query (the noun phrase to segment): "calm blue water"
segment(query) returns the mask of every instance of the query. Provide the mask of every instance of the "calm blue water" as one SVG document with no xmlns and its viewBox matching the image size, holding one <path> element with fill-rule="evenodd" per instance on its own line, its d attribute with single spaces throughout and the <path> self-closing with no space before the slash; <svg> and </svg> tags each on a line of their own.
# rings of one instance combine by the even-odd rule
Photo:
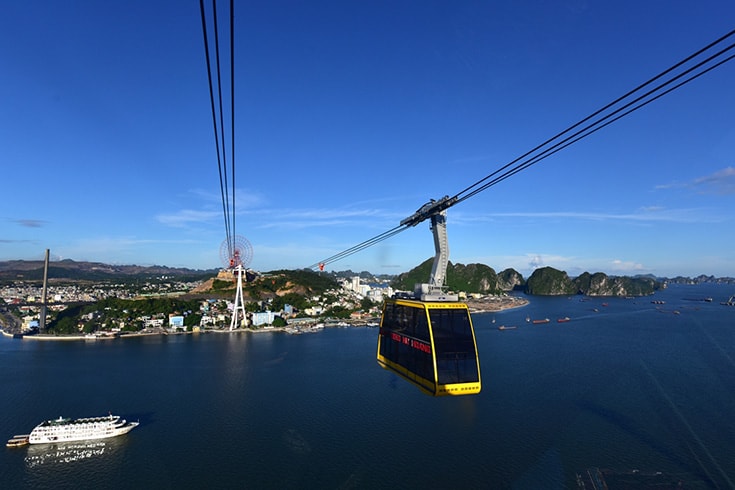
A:
<svg viewBox="0 0 735 490">
<path fill-rule="evenodd" d="M 377 329 L 364 328 L 329 329 L 319 333 L 293 336 L 277 333 L 246 335 L 215 334 L 86 342 L 43 342 L 0 338 L 0 426 L 2 438 L 29 431 L 40 421 L 61 415 L 74 417 L 100 415 L 109 411 L 142 422 L 131 434 L 112 440 L 72 446 L 30 446 L 0 451 L 1 488 L 520 488 L 575 488 L 575 474 L 590 467 L 667 472 L 681 475 L 694 488 L 731 488 L 735 479 L 735 310 L 721 305 L 735 290 L 725 286 L 674 286 L 654 296 L 667 304 L 653 305 L 650 298 L 627 299 L 533 298 L 527 308 L 473 316 L 481 358 L 483 390 L 477 397 L 431 398 L 376 365 Z M 545 325 L 526 324 L 526 317 L 552 319 Z M 713 303 L 687 301 L 682 298 L 713 296 Z M 500 324 L 519 326 L 516 330 L 498 331 Z M 571 316 L 569 323 L 556 324 L 557 317 Z"/>
</svg>

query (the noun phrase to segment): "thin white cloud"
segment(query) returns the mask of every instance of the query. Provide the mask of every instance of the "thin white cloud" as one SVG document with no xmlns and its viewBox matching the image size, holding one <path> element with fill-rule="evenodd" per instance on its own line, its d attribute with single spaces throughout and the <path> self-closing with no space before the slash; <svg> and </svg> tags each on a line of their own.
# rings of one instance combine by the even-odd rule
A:
<svg viewBox="0 0 735 490">
<path fill-rule="evenodd" d="M 665 190 L 672 189 L 683 188 L 687 186 L 687 184 L 681 182 L 675 181 L 670 183 L 662 184 L 658 184 L 654 186 L 655 191 L 656 190 Z"/>
<path fill-rule="evenodd" d="M 43 220 L 33 219 L 15 219 L 11 221 L 13 221 L 17 224 L 24 227 L 33 228 L 39 228 L 44 226 L 47 222 Z"/>
<path fill-rule="evenodd" d="M 633 261 L 625 261 L 616 259 L 611 262 L 610 269 L 612 272 L 619 273 L 642 273 L 647 270 L 643 264 Z"/>
<path fill-rule="evenodd" d="M 0 243 L 10 244 L 23 243 L 34 243 L 34 241 L 33 240 L 23 239 L 4 239 L 0 238 Z"/>
<path fill-rule="evenodd" d="M 266 198 L 258 192 L 253 191 L 249 189 L 237 188 L 235 198 L 236 209 L 243 207 L 247 209 L 254 207 L 261 206 L 268 202 Z M 191 197 L 208 204 L 218 206 L 221 210 L 222 197 L 221 193 L 203 189 L 192 189 L 187 192 L 187 197 Z M 228 189 L 227 202 L 231 203 L 232 198 L 231 193 L 231 189 Z"/>
<path fill-rule="evenodd" d="M 289 229 L 298 229 L 314 227 L 337 226 L 363 226 L 369 228 L 395 225 L 399 224 L 398 214 L 380 209 L 370 208 L 358 209 L 352 208 L 348 209 L 336 208 L 322 208 L 320 209 L 289 209 L 279 210 L 275 209 L 261 210 L 252 213 L 253 216 L 259 216 L 263 218 L 256 226 L 262 229 L 276 228 Z"/>
<path fill-rule="evenodd" d="M 379 205 L 385 206 L 386 202 L 396 202 L 396 197 L 365 200 L 353 203 L 349 207 L 333 208 L 286 208 L 282 209 L 268 206 L 266 200 L 255 194 L 240 190 L 236 204 L 235 216 L 238 221 L 246 220 L 249 227 L 261 229 L 277 229 L 290 230 L 314 227 L 349 226 L 379 227 L 396 225 L 410 212 L 402 213 L 387 211 Z M 201 208 L 197 209 L 196 204 L 180 210 L 160 213 L 154 216 L 155 220 L 164 225 L 177 228 L 183 228 L 206 224 L 210 225 L 222 223 L 221 195 L 202 190 L 193 190 L 188 192 L 190 197 L 201 204 Z"/>
<path fill-rule="evenodd" d="M 661 190 L 686 188 L 693 189 L 702 194 L 729 195 L 735 194 L 735 167 L 730 166 L 705 176 L 699 177 L 690 181 L 684 182 L 680 182 L 676 181 L 664 184 L 656 185 L 654 189 Z"/>
<path fill-rule="evenodd" d="M 141 245 L 158 244 L 184 244 L 199 243 L 198 241 L 189 239 L 151 239 L 130 237 L 126 236 L 116 237 L 109 236 L 107 237 L 101 237 L 79 240 L 74 246 L 78 248 L 84 248 L 92 250 L 116 250 L 125 249 Z"/>
<path fill-rule="evenodd" d="M 155 219 L 159 222 L 165 225 L 175 227 L 183 227 L 193 224 L 210 223 L 217 219 L 221 219 L 221 213 L 213 211 L 196 210 L 188 209 L 184 209 L 179 211 L 167 214 L 162 214 L 156 215 Z"/>
<path fill-rule="evenodd" d="M 498 272 L 510 268 L 514 269 L 527 276 L 535 270 L 544 267 L 552 267 L 556 269 L 569 271 L 580 259 L 573 256 L 564 256 L 555 254 L 537 253 L 524 253 L 526 254 L 494 256 L 476 256 L 459 258 L 452 262 L 465 263 L 480 263 L 488 265 L 494 268 Z"/>
<path fill-rule="evenodd" d="M 727 167 L 723 169 L 706 176 L 695 179 L 690 185 L 703 193 L 709 194 L 728 195 L 735 194 L 735 167 Z"/>
<path fill-rule="evenodd" d="M 500 213 L 470 214 L 458 214 L 452 216 L 452 222 L 459 224 L 473 224 L 479 222 L 495 221 L 499 219 L 508 218 L 551 219 L 562 219 L 592 221 L 620 221 L 643 222 L 678 222 L 682 223 L 705 222 L 717 222 L 723 219 L 713 214 L 710 209 L 700 208 L 688 208 L 668 209 L 658 206 L 649 206 L 630 213 L 580 212 L 574 211 L 530 212 L 525 211 Z"/>
<path fill-rule="evenodd" d="M 71 257 L 75 260 L 84 260 L 105 262 L 110 264 L 125 263 L 136 263 L 142 255 L 141 251 L 151 246 L 158 247 L 163 246 L 164 252 L 168 246 L 172 251 L 182 245 L 190 246 L 201 244 L 200 241 L 188 239 L 152 239 L 127 236 L 102 236 L 78 240 L 74 243 L 57 247 L 53 250 L 60 257 Z M 164 263 L 171 258 L 170 252 L 167 256 L 161 257 L 159 263 Z"/>
</svg>

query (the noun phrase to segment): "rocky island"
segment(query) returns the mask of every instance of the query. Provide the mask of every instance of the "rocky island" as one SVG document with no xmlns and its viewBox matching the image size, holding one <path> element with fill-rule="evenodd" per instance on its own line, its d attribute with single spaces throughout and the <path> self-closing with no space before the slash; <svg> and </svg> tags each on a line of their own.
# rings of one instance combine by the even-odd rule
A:
<svg viewBox="0 0 735 490">
<path fill-rule="evenodd" d="M 497 274 L 493 268 L 483 264 L 454 264 L 450 262 L 447 269 L 446 287 L 453 291 L 462 291 L 470 295 L 500 295 L 513 291 L 519 291 L 531 295 L 574 295 L 579 294 L 593 296 L 648 296 L 664 285 L 653 278 L 645 276 L 630 277 L 624 276 L 610 276 L 601 272 L 591 274 L 586 272 L 573 279 L 568 276 L 566 272 L 549 267 L 537 268 L 526 281 L 518 271 L 508 268 Z M 410 271 L 399 275 L 391 284 L 395 289 L 412 291 L 414 283 L 425 282 L 430 275 L 432 260 L 431 258 Z"/>
<path fill-rule="evenodd" d="M 566 272 L 549 267 L 544 267 L 535 270 L 526 283 L 525 290 L 527 294 L 536 295 L 566 295 L 581 294 L 591 296 L 640 296 L 651 295 L 663 285 L 650 277 L 609 276 L 600 272 L 592 274 L 586 272 L 573 279 L 569 278 Z"/>
</svg>

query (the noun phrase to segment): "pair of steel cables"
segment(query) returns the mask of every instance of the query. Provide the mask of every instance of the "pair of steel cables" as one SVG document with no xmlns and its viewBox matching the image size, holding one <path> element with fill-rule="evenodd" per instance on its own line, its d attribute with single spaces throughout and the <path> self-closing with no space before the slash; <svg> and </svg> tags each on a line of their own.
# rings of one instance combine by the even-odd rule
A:
<svg viewBox="0 0 735 490">
<path fill-rule="evenodd" d="M 733 37 L 735 30 L 733 30 L 690 55 L 576 123 L 452 196 L 446 196 L 436 201 L 431 201 L 418 210 L 414 215 L 402 221 L 400 225 L 361 243 L 309 266 L 312 269 L 318 267 L 323 270 L 324 265 L 337 261 L 361 251 L 393 236 L 448 208 L 468 199 L 541 161 L 668 94 L 735 58 Z"/>
<path fill-rule="evenodd" d="M 209 28 L 206 18 L 204 0 L 200 0 L 200 11 L 208 76 L 211 107 L 221 192 L 228 256 L 233 258 L 235 251 L 235 130 L 234 37 L 234 0 L 229 1 L 229 75 L 230 95 L 229 145 L 231 193 L 228 189 L 227 148 L 227 133 L 225 123 L 222 82 L 222 62 L 220 54 L 219 29 L 216 0 L 212 0 L 212 16 L 211 29 L 214 40 L 214 50 L 215 66 L 213 71 L 210 53 L 209 36 Z"/>
</svg>

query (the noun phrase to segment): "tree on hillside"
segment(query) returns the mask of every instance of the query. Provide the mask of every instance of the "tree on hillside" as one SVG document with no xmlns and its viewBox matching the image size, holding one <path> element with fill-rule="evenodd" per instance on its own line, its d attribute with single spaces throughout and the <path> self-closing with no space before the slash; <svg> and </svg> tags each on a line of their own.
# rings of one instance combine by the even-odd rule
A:
<svg viewBox="0 0 735 490">
<path fill-rule="evenodd" d="M 375 304 L 370 298 L 366 297 L 364 297 L 361 301 L 361 309 L 364 311 L 369 311 Z"/>
<path fill-rule="evenodd" d="M 53 328 L 53 332 L 57 334 L 71 334 L 78 333 L 77 327 L 77 323 L 72 317 L 68 316 L 64 316 L 57 321 Z"/>
<path fill-rule="evenodd" d="M 349 318 L 352 311 L 342 306 L 334 306 L 325 311 L 322 316 L 327 317 L 341 318 L 344 319 Z"/>
</svg>

